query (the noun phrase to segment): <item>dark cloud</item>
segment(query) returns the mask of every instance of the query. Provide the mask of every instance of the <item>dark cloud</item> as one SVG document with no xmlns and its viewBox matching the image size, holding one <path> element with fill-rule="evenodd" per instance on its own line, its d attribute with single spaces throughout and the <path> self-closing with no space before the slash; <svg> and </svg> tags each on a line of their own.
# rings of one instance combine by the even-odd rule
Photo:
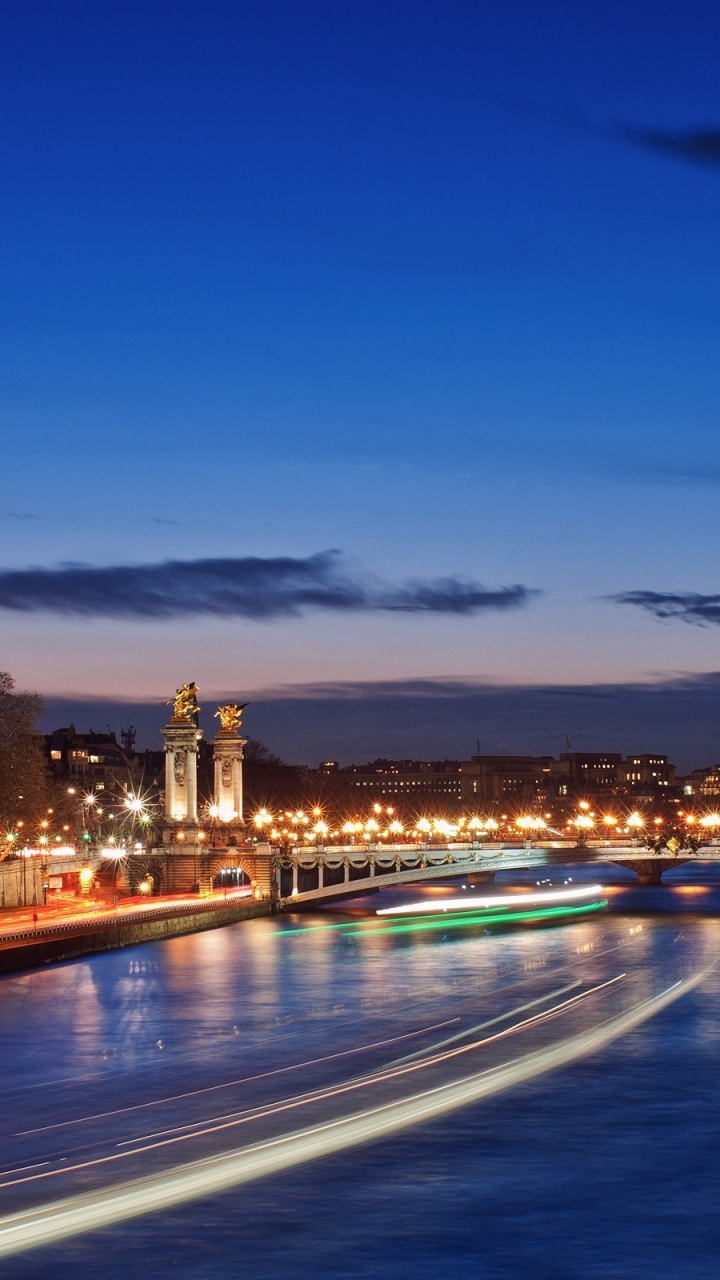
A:
<svg viewBox="0 0 720 1280">
<path fill-rule="evenodd" d="M 720 129 L 713 127 L 689 131 L 672 132 L 651 130 L 622 129 L 620 135 L 625 139 L 642 147 L 702 165 L 720 166 Z"/>
<path fill-rule="evenodd" d="M 377 757 L 431 759 L 466 759 L 480 747 L 481 753 L 558 754 L 566 749 L 566 735 L 573 750 L 667 753 L 682 772 L 718 761 L 717 723 L 720 718 L 720 673 L 710 673 L 638 684 L 504 686 L 466 680 L 420 679 L 396 682 L 347 682 L 251 690 L 221 690 L 201 696 L 201 725 L 211 734 L 214 705 L 230 697 L 250 702 L 243 726 L 289 762 L 315 764 L 324 759 L 359 763 Z M 160 729 L 167 720 L 167 699 L 184 674 L 179 672 L 161 698 L 143 703 L 46 697 L 45 729 L 73 722 L 81 729 L 136 725 L 139 746 L 161 747 Z"/>
<path fill-rule="evenodd" d="M 69 563 L 54 568 L 0 571 L 0 608 L 24 612 L 40 611 L 79 616 L 150 620 L 196 615 L 249 618 L 258 620 L 299 615 L 313 609 L 340 612 L 404 612 L 471 616 L 481 611 L 510 609 L 525 605 L 536 592 L 519 584 L 490 590 L 469 579 L 451 577 L 432 580 L 412 580 L 393 586 L 349 571 L 338 552 L 328 551 L 302 559 L 283 557 L 263 559 L 253 557 L 173 561 L 156 564 L 100 567 Z"/>
<path fill-rule="evenodd" d="M 621 593 L 607 598 L 617 603 L 632 605 L 649 612 L 658 619 L 678 619 L 696 625 L 720 625 L 720 595 L 706 595 L 688 592 L 682 593 L 660 592 L 638 590 Z"/>
</svg>

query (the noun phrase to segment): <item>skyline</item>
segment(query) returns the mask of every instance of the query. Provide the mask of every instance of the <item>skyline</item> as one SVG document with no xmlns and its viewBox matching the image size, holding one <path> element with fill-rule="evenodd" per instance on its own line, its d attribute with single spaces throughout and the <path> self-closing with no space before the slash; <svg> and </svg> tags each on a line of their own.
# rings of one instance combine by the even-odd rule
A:
<svg viewBox="0 0 720 1280">
<path fill-rule="evenodd" d="M 647 752 L 665 753 L 681 774 L 717 763 L 714 710 L 720 706 L 720 676 L 668 682 L 660 689 L 641 685 L 533 686 L 481 686 L 449 681 L 280 687 L 255 691 L 244 718 L 244 732 L 263 743 L 289 763 L 317 765 L 323 760 L 338 759 L 342 766 L 376 758 L 459 759 L 478 754 L 558 755 L 564 750 L 582 751 L 617 751 L 624 755 Z M 160 749 L 160 731 L 168 716 L 167 698 L 145 702 L 48 698 L 42 724 L 46 732 L 74 721 L 77 730 L 116 731 L 132 723 L 137 730 L 138 748 Z M 200 689 L 201 725 L 208 739 L 214 737 L 213 700 Z M 238 695 L 238 691 L 228 691 L 216 700 Z"/>
<path fill-rule="evenodd" d="M 691 768 L 719 757 L 711 724 L 719 709 L 717 538 L 720 469 L 717 306 L 720 121 L 713 61 L 717 13 L 705 2 L 674 13 L 612 3 L 596 13 L 562 2 L 542 14 L 520 4 L 367 4 L 359 11 L 290 3 L 236 6 L 216 1 L 199 10 L 161 3 L 96 6 L 9 6 L 4 19 L 2 88 L 7 128 L 1 145 L 9 195 L 0 213 L 4 244 L 0 394 L 14 449 L 6 460 L 0 595 L 4 666 L 22 687 L 37 688 L 53 707 L 94 706 L 124 699 L 158 708 L 179 681 L 196 675 L 206 701 L 234 692 L 251 698 L 259 736 L 284 758 L 359 757 L 359 742 L 377 741 L 373 754 L 412 755 L 418 741 L 500 743 L 577 741 L 579 749 L 660 749 Z"/>
</svg>

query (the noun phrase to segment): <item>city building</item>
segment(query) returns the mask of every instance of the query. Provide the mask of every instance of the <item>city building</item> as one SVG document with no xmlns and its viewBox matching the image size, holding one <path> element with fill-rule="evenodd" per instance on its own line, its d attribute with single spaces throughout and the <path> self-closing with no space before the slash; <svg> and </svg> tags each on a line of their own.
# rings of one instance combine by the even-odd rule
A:
<svg viewBox="0 0 720 1280">
<path fill-rule="evenodd" d="M 476 805 L 521 804 L 528 806 L 546 803 L 553 789 L 551 778 L 554 761 L 550 756 L 535 757 L 529 756 L 475 755 L 467 762 L 461 763 L 461 796 L 463 803 L 472 807 Z"/>
<path fill-rule="evenodd" d="M 125 732 L 123 745 L 118 743 L 114 732 L 102 733 L 80 733 L 71 725 L 53 731 L 45 740 L 51 774 L 55 780 L 66 782 L 90 792 L 119 787 L 125 790 L 134 788 L 140 775 L 140 761 L 134 750 L 134 736 L 130 730 Z"/>
<path fill-rule="evenodd" d="M 679 780 L 684 795 L 710 798 L 720 796 L 720 764 L 692 771 L 687 777 Z"/>
</svg>

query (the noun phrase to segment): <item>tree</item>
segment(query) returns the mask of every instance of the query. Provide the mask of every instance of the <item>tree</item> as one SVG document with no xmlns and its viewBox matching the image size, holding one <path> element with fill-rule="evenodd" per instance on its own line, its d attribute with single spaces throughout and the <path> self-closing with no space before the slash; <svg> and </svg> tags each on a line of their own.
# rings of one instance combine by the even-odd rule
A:
<svg viewBox="0 0 720 1280">
<path fill-rule="evenodd" d="M 9 673 L 0 672 L 0 828 L 11 829 L 19 820 L 29 826 L 38 823 L 46 811 L 49 780 L 42 739 L 35 724 L 43 709 L 42 699 L 37 694 L 26 692 L 15 692 L 15 681 Z"/>
<path fill-rule="evenodd" d="M 247 765 L 254 766 L 254 765 L 270 767 L 285 767 L 281 759 L 258 739 L 247 738 L 244 752 L 244 759 Z"/>
<path fill-rule="evenodd" d="M 279 805 L 296 807 L 301 803 L 305 788 L 303 770 L 285 763 L 259 740 L 251 738 L 247 741 L 244 751 L 244 784 L 246 820 L 254 809 L 264 807 L 273 808 Z"/>
</svg>

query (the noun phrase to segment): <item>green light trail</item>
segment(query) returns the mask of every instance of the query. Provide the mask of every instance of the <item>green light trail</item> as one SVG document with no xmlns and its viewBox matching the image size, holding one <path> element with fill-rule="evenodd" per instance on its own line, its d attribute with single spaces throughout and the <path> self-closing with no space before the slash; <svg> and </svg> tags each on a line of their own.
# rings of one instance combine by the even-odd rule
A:
<svg viewBox="0 0 720 1280">
<path fill-rule="evenodd" d="M 358 929 L 358 922 L 354 920 L 336 923 L 310 926 L 302 926 L 283 931 L 283 935 L 292 936 L 302 933 L 321 931 L 331 931 Z M 367 921 L 368 925 L 373 921 Z"/>
<path fill-rule="evenodd" d="M 362 922 L 352 921 L 325 925 L 305 926 L 284 931 L 282 935 L 294 936 L 300 933 L 333 930 L 345 931 L 347 936 L 354 937 L 370 935 L 374 936 L 407 932 L 453 928 L 466 926 L 573 917 L 597 911 L 607 906 L 607 899 L 601 899 L 597 902 L 575 906 L 548 907 L 529 911 L 512 911 L 490 912 L 481 909 L 461 914 L 439 911 L 437 915 L 428 918 L 427 914 L 406 917 L 402 923 L 383 926 L 373 919 Z"/>
</svg>

